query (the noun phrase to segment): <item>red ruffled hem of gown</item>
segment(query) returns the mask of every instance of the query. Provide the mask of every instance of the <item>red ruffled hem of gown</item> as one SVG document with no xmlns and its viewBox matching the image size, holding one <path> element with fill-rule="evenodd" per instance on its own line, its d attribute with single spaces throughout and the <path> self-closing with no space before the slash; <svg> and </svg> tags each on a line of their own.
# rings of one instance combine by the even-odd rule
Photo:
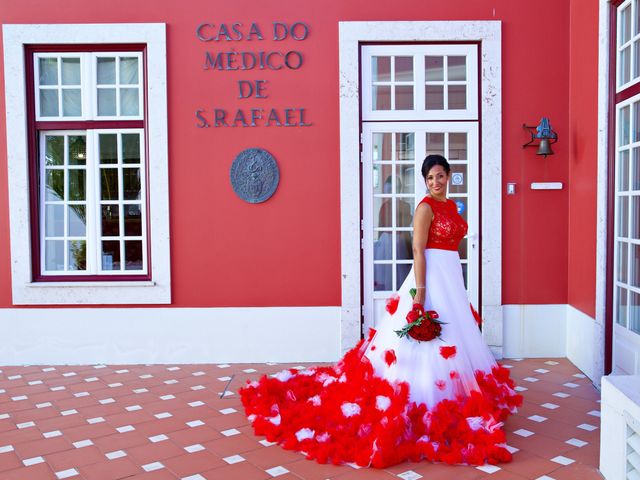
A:
<svg viewBox="0 0 640 480">
<path fill-rule="evenodd" d="M 481 391 L 473 391 L 470 396 L 453 400 L 442 400 L 432 408 L 409 401 L 409 386 L 406 382 L 392 383 L 376 375 L 370 362 L 363 354 L 368 341 L 363 340 L 336 365 L 327 367 L 314 367 L 304 370 L 285 370 L 272 377 L 263 376 L 258 382 L 252 382 L 240 390 L 241 399 L 256 434 L 265 436 L 268 441 L 278 443 L 285 449 L 304 452 L 308 458 L 323 463 L 341 464 L 346 463 L 383 468 L 408 460 L 477 465 L 510 462 L 511 454 L 505 447 L 505 434 L 501 423 L 522 404 L 522 396 L 514 393 L 514 384 L 507 369 L 497 365 L 490 373 L 477 371 L 475 376 Z"/>
</svg>

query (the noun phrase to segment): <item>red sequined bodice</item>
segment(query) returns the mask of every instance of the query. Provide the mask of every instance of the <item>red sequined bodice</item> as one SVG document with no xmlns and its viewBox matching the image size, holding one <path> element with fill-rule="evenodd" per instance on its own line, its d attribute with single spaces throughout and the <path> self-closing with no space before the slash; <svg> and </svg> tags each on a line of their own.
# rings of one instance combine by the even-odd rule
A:
<svg viewBox="0 0 640 480">
<path fill-rule="evenodd" d="M 434 199 L 430 197 L 426 197 L 419 203 L 428 203 L 431 207 L 434 215 L 430 226 L 426 248 L 431 248 L 457 251 L 460 242 L 467 232 L 468 227 L 466 221 L 458 214 L 456 203 L 449 199 L 443 202 Z"/>
</svg>

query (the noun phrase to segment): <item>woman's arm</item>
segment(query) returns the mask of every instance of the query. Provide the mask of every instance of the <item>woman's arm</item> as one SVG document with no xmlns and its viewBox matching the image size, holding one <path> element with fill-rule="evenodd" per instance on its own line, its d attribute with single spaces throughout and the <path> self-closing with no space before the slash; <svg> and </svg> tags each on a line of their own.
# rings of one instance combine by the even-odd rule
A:
<svg viewBox="0 0 640 480">
<path fill-rule="evenodd" d="M 414 217 L 413 240 L 412 245 L 414 264 L 414 270 L 416 282 L 416 295 L 413 302 L 424 306 L 425 296 L 426 263 L 424 252 L 428 239 L 428 235 L 430 226 L 433 216 L 432 208 L 428 203 L 424 202 L 417 207 Z"/>
</svg>

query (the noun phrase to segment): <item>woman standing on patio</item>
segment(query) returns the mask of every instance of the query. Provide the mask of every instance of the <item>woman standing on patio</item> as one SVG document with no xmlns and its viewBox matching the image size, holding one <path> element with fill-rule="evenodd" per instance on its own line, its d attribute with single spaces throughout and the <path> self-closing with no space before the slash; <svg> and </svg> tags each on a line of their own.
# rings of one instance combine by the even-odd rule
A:
<svg viewBox="0 0 640 480">
<path fill-rule="evenodd" d="M 512 457 L 504 445 L 503 421 L 523 401 L 515 392 L 507 370 L 497 365 L 478 328 L 466 294 L 458 251 L 459 242 L 466 235 L 467 225 L 457 212 L 456 203 L 446 198 L 451 169 L 446 158 L 431 154 L 423 162 L 422 171 L 429 193 L 416 208 L 413 233 L 414 275 L 409 275 L 398 292 L 387 304 L 387 313 L 378 326 L 337 364 L 329 367 L 312 367 L 301 371 L 287 370 L 251 383 L 241 390 L 242 401 L 256 433 L 289 449 L 300 451 L 321 463 L 350 463 L 381 468 L 407 460 L 423 460 L 476 465 L 509 461 Z"/>
</svg>

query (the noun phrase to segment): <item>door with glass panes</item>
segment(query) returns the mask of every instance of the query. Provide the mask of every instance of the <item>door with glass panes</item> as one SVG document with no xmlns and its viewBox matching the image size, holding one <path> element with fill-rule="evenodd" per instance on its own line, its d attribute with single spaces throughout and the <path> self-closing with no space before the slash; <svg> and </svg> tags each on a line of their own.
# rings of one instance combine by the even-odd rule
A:
<svg viewBox="0 0 640 480">
<path fill-rule="evenodd" d="M 469 230 L 459 249 L 465 282 L 471 302 L 478 307 L 479 299 L 479 130 L 477 110 L 477 45 L 403 45 L 399 46 L 363 46 L 362 196 L 364 302 L 363 309 L 365 333 L 384 313 L 386 299 L 402 285 L 412 267 L 412 239 L 413 217 L 416 206 L 428 192 L 420 171 L 425 155 L 438 154 L 445 156 L 451 164 L 452 173 L 447 196 L 457 203 L 459 212 L 469 225 Z"/>
<path fill-rule="evenodd" d="M 613 248 L 613 317 L 614 321 L 613 338 L 613 369 L 615 373 L 640 374 L 640 103 L 640 95 L 628 96 L 634 93 L 633 87 L 640 83 L 640 7 L 637 1 L 626 0 L 617 7 L 616 91 L 622 99 L 616 103 L 615 171 Z"/>
</svg>

